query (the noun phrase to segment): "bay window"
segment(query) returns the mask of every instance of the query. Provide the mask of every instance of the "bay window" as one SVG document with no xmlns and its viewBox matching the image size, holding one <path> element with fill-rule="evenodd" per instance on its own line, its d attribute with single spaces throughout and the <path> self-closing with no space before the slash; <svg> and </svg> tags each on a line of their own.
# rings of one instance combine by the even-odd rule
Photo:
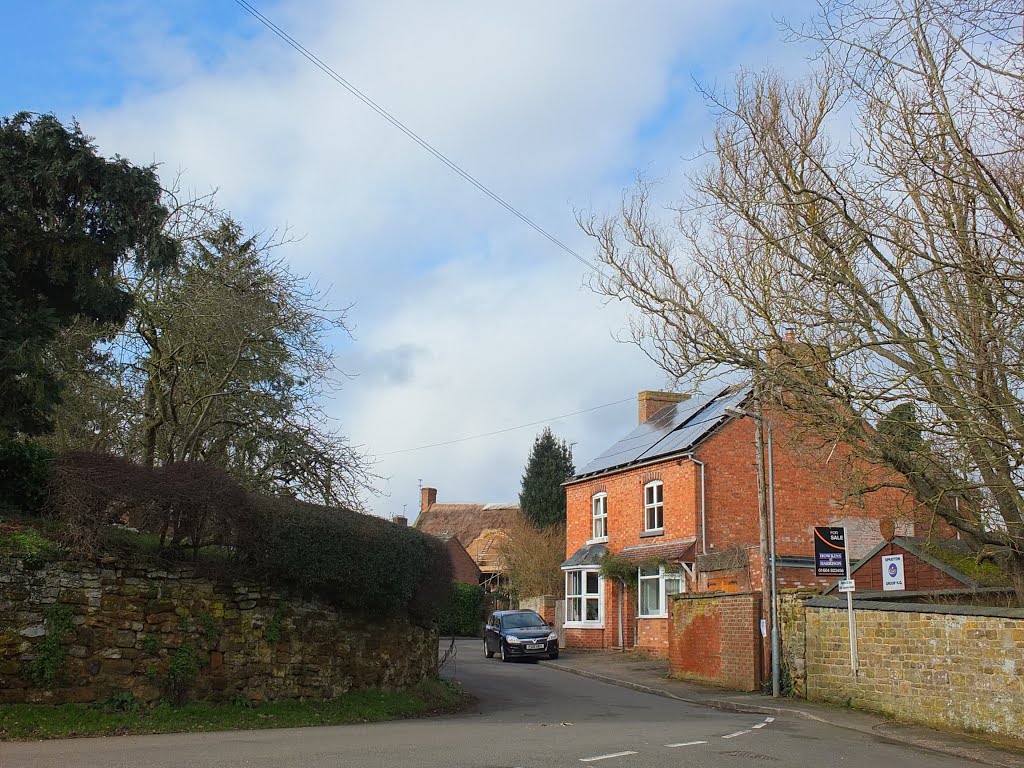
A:
<svg viewBox="0 0 1024 768">
<path fill-rule="evenodd" d="M 603 617 L 601 596 L 602 590 L 601 578 L 597 570 L 572 570 L 566 572 L 566 623 L 587 624 L 601 624 Z"/>
</svg>

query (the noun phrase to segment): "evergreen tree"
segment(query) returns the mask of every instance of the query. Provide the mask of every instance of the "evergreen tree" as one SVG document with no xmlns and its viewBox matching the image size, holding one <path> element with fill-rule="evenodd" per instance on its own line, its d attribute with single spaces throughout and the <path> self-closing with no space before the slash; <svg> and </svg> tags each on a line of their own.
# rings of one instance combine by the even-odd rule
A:
<svg viewBox="0 0 1024 768">
<path fill-rule="evenodd" d="M 539 528 L 566 523 L 566 495 L 562 484 L 575 474 L 571 448 L 568 443 L 555 437 L 549 428 L 545 428 L 535 439 L 522 480 L 522 486 L 519 498 L 521 510 Z"/>
<path fill-rule="evenodd" d="M 132 305 L 132 297 L 120 286 L 119 271 L 126 265 L 144 266 L 165 264 L 175 259 L 178 246 L 159 231 L 169 212 L 162 206 L 160 184 L 153 167 L 139 168 L 120 158 L 102 158 L 76 123 L 66 128 L 54 116 L 23 113 L 0 119 L 0 439 L 50 432 L 53 411 L 59 402 L 61 384 L 46 366 L 45 353 L 60 331 L 80 319 L 101 324 L 123 323 Z"/>
</svg>

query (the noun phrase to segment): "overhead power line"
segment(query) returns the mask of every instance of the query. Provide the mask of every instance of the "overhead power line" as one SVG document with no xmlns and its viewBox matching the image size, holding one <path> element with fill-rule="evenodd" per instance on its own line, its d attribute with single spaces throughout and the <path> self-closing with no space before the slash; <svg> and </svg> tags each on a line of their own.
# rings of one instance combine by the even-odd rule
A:
<svg viewBox="0 0 1024 768">
<path fill-rule="evenodd" d="M 536 223 L 444 154 L 355 86 L 245 0 L 235 0 L 235 2 L 320 70 L 400 131 L 456 174 L 542 236 L 589 268 L 598 271 L 598 267 Z"/>
<path fill-rule="evenodd" d="M 490 432 L 416 447 L 376 454 L 379 457 L 400 454 L 455 444 L 468 441 L 497 435 L 552 422 L 556 420 L 583 414 L 620 404 L 635 401 L 634 396 L 625 399 L 574 412 Z"/>
</svg>

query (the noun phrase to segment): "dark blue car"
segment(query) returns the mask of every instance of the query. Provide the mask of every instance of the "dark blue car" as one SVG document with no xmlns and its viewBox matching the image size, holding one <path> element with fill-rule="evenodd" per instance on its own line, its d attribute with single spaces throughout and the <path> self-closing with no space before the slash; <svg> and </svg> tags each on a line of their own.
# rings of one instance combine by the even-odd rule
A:
<svg viewBox="0 0 1024 768">
<path fill-rule="evenodd" d="M 492 612 L 485 629 L 484 642 L 484 653 L 486 658 L 492 658 L 497 652 L 501 659 L 506 662 L 516 658 L 540 658 L 557 659 L 559 654 L 558 635 L 553 630 L 553 624 L 546 623 L 539 614 L 531 610 L 508 610 Z"/>
</svg>

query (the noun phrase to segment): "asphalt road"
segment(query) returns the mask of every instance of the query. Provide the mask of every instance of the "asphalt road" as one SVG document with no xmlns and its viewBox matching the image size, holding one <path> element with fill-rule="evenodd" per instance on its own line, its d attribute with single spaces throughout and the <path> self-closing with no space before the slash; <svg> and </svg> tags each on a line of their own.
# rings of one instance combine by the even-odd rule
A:
<svg viewBox="0 0 1024 768">
<path fill-rule="evenodd" d="M 459 641 L 457 658 L 444 670 L 479 698 L 479 706 L 466 713 L 447 717 L 365 725 L 259 731 L 67 740 L 22 744 L 0 744 L 0 768 L 276 768 L 284 766 L 299 768 L 448 768 L 546 768 L 595 765 L 604 768 L 651 768 L 761 766 L 771 765 L 831 768 L 844 765 L 895 768 L 943 768 L 968 763 L 807 720 L 730 713 L 688 704 L 603 683 L 531 663 L 508 663 L 484 659 L 478 641 Z"/>
</svg>

